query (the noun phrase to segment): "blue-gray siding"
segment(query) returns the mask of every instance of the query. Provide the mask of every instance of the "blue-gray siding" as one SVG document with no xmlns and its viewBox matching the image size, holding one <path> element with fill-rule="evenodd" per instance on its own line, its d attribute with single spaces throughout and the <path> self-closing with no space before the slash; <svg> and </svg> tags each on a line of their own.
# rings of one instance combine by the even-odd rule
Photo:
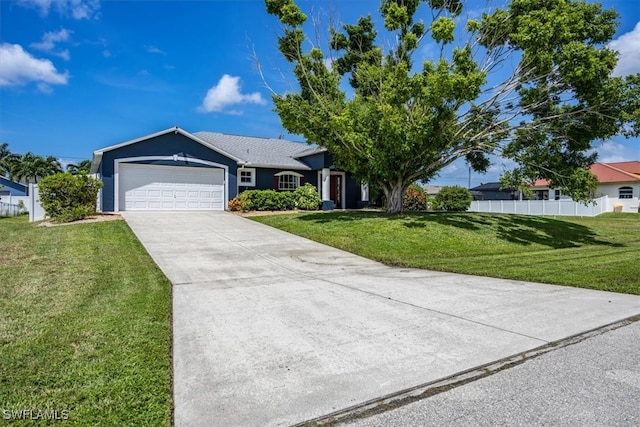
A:
<svg viewBox="0 0 640 427">
<path fill-rule="evenodd" d="M 164 156 L 168 157 L 175 156 L 204 160 L 228 166 L 228 196 L 231 200 L 237 193 L 237 165 L 235 161 L 181 134 L 169 133 L 160 136 L 121 147 L 104 153 L 99 170 L 104 186 L 102 190 L 102 210 L 108 212 L 114 210 L 114 163 L 116 159 L 147 156 Z M 176 166 L 209 167 L 198 163 L 175 161 L 144 161 L 135 163 L 158 164 Z"/>
<path fill-rule="evenodd" d="M 309 183 L 318 189 L 318 170 L 305 171 L 303 170 L 279 169 L 268 169 L 264 168 L 256 170 L 256 187 L 242 186 L 239 189 L 240 192 L 253 189 L 275 189 L 275 181 L 274 177 L 276 173 L 287 171 L 292 171 L 304 175 L 304 183 Z M 357 209 L 359 205 L 361 194 L 360 183 L 353 178 L 350 173 L 346 173 L 346 188 L 345 203 L 347 209 Z"/>
</svg>

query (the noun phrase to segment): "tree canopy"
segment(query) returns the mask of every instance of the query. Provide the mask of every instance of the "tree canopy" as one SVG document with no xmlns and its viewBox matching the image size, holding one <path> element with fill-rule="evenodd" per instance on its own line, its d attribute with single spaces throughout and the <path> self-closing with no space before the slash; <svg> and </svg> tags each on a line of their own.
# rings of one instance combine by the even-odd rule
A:
<svg viewBox="0 0 640 427">
<path fill-rule="evenodd" d="M 0 146 L 0 176 L 8 175 L 10 179 L 27 184 L 32 183 L 38 183 L 40 178 L 62 172 L 62 168 L 58 159 L 52 155 L 46 157 L 28 152 L 21 155 L 11 152 L 8 148 L 8 144 L 2 143 Z"/>
<path fill-rule="evenodd" d="M 388 213 L 401 213 L 403 191 L 416 180 L 429 181 L 443 168 L 462 157 L 477 171 L 484 172 L 490 165 L 489 155 L 496 154 L 513 161 L 517 166 L 503 177 L 510 185 L 545 179 L 577 200 L 588 200 L 597 182 L 587 169 L 596 159 L 591 142 L 621 133 L 638 135 L 638 76 L 612 77 L 618 54 L 605 46 L 617 29 L 617 12 L 603 9 L 601 5 L 571 0 L 513 0 L 506 6 L 484 14 L 480 20 L 469 20 L 460 29 L 462 6 L 461 0 L 382 0 L 379 8 L 383 29 L 370 15 L 361 17 L 356 23 L 330 27 L 328 47 L 312 41 L 305 33 L 307 17 L 293 0 L 265 0 L 268 13 L 277 16 L 284 29 L 277 42 L 281 53 L 291 64 L 300 90 L 274 95 L 275 109 L 286 129 L 332 151 L 337 166 L 351 172 L 364 181 L 381 187 L 386 195 Z M 423 58 L 421 47 L 429 43 L 435 55 Z M 343 90 L 346 81 L 351 88 Z"/>
<path fill-rule="evenodd" d="M 90 159 L 86 159 L 76 163 L 69 163 L 66 168 L 66 171 L 74 175 L 84 174 L 88 174 L 90 171 L 92 163 Z"/>
</svg>

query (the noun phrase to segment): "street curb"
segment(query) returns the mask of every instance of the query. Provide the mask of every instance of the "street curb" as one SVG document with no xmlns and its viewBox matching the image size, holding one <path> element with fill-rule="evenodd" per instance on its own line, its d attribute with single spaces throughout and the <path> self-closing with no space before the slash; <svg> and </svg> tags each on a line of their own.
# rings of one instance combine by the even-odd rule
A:
<svg viewBox="0 0 640 427">
<path fill-rule="evenodd" d="M 640 321 L 640 314 L 639 314 L 559 340 L 550 342 L 541 346 L 451 375 L 447 377 L 399 391 L 324 415 L 319 417 L 295 424 L 291 427 L 329 426 L 357 419 L 365 418 L 395 409 L 489 376 L 501 371 L 511 368 L 555 350 L 573 345 L 588 339 L 636 322 Z"/>
</svg>

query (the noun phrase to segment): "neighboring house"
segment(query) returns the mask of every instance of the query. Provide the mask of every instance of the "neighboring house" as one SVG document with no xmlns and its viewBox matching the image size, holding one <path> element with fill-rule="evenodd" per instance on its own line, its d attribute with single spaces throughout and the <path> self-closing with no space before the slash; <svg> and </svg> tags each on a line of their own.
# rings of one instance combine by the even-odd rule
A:
<svg viewBox="0 0 640 427">
<path fill-rule="evenodd" d="M 0 196 L 26 196 L 28 191 L 27 186 L 19 183 L 14 182 L 4 177 L 0 177 Z"/>
<path fill-rule="evenodd" d="M 640 199 L 640 161 L 629 161 L 625 162 L 594 163 L 589 170 L 598 178 L 598 185 L 595 196 L 598 197 L 606 196 L 622 200 L 636 199 Z M 548 182 L 544 180 L 537 180 L 532 187 L 532 188 L 538 199 L 551 200 L 557 200 L 567 198 L 566 196 L 561 195 L 559 190 L 553 189 L 548 186 Z"/>
<path fill-rule="evenodd" d="M 424 191 L 428 194 L 427 195 L 431 197 L 434 196 L 439 193 L 443 186 L 425 185 L 427 186 L 423 186 Z"/>
<path fill-rule="evenodd" d="M 225 210 L 230 199 L 246 189 L 273 189 L 277 191 L 291 191 L 307 183 L 315 185 L 321 197 L 323 210 L 357 208 L 363 199 L 368 199 L 367 190 L 348 173 L 335 168 L 331 154 L 324 149 L 316 146 L 279 139 L 262 138 L 207 132 L 190 133 L 178 127 L 166 130 L 98 150 L 93 153 L 91 172 L 97 174 L 104 184 L 99 196 L 99 209 L 104 212 L 114 212 L 128 210 Z"/>
<path fill-rule="evenodd" d="M 490 182 L 471 188 L 470 191 L 473 197 L 473 200 L 520 200 L 520 194 L 518 190 L 501 189 L 502 185 L 498 182 Z"/>
</svg>

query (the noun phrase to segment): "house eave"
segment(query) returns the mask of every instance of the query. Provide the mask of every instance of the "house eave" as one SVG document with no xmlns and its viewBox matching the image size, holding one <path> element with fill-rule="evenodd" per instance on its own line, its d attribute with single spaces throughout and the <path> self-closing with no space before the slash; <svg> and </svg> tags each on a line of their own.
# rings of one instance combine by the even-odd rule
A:
<svg viewBox="0 0 640 427">
<path fill-rule="evenodd" d="M 110 151 L 151 139 L 173 132 L 184 136 L 240 164 L 246 163 L 245 161 L 227 152 L 176 126 L 171 128 L 148 135 L 130 140 L 94 151 L 93 154 L 91 169 L 91 173 L 96 173 L 100 165 L 104 153 Z"/>
<path fill-rule="evenodd" d="M 309 167 L 300 165 L 300 166 L 285 165 L 273 164 L 266 164 L 246 162 L 238 162 L 238 165 L 241 166 L 253 168 L 279 169 L 308 171 L 313 170 Z"/>
</svg>

